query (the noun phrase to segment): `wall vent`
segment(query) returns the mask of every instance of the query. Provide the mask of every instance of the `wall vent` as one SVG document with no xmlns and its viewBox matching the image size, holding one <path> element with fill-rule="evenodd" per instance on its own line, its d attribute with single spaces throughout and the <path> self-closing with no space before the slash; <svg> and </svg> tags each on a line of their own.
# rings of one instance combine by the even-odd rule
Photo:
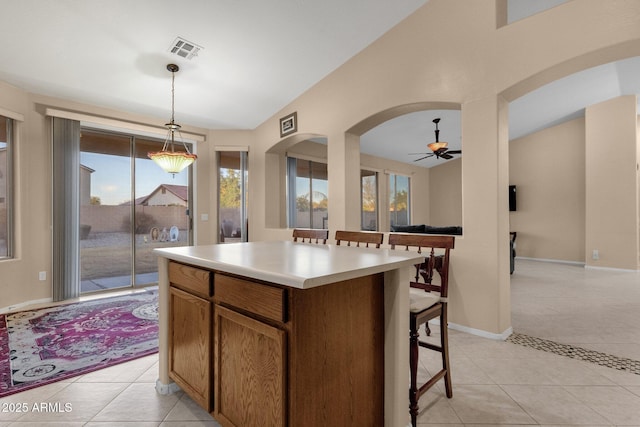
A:
<svg viewBox="0 0 640 427">
<path fill-rule="evenodd" d="M 169 52 L 183 58 L 190 60 L 197 56 L 199 51 L 204 48 L 192 42 L 186 40 L 180 37 L 177 37 L 169 48 Z"/>
</svg>

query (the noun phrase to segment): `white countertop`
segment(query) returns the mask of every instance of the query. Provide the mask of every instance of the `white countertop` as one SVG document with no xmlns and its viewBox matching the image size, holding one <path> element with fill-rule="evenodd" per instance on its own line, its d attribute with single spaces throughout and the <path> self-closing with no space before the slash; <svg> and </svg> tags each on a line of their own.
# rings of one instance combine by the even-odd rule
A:
<svg viewBox="0 0 640 427">
<path fill-rule="evenodd" d="M 310 288 L 340 281 L 410 266 L 423 261 L 424 257 L 417 253 L 397 250 L 297 243 L 290 241 L 270 241 L 193 246 L 153 249 L 157 255 L 173 260 L 193 265 L 302 289 Z"/>
</svg>

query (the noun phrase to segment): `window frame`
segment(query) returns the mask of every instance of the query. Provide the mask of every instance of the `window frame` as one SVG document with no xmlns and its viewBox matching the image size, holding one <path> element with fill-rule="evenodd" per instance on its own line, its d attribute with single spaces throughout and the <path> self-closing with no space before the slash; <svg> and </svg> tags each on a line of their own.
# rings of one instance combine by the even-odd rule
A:
<svg viewBox="0 0 640 427">
<path fill-rule="evenodd" d="M 286 195 L 287 217 L 287 226 L 290 228 L 303 228 L 326 229 L 328 225 L 328 210 L 329 194 L 325 195 L 327 199 L 327 216 L 323 218 L 320 227 L 314 227 L 313 206 L 314 199 L 313 198 L 314 188 L 313 183 L 314 179 L 319 179 L 313 177 L 313 171 L 317 165 L 322 165 L 326 170 L 327 176 L 326 181 L 328 186 L 328 163 L 295 156 L 286 155 L 286 169 L 287 173 L 286 178 L 287 188 Z M 308 162 L 309 170 L 309 199 L 309 227 L 297 225 L 297 201 L 296 190 L 297 168 L 298 162 Z"/>
<path fill-rule="evenodd" d="M 412 189 L 411 176 L 404 174 L 392 172 L 389 172 L 388 189 L 388 196 L 389 194 L 388 203 L 389 227 L 390 231 L 393 225 L 411 225 L 411 219 L 412 215 L 411 208 L 412 207 L 411 198 Z M 392 198 L 397 192 L 397 177 L 407 178 L 407 200 L 406 202 L 407 206 L 406 210 L 407 214 L 406 220 L 407 224 L 392 224 L 392 212 L 398 212 L 396 211 L 391 211 Z"/>
<path fill-rule="evenodd" d="M 360 180 L 361 196 L 360 200 L 361 222 L 361 230 L 370 231 L 378 231 L 380 228 L 380 212 L 379 173 L 378 171 L 367 169 L 360 169 Z M 375 206 L 374 210 L 375 224 L 375 228 L 367 227 L 365 223 L 364 196 L 364 182 L 365 178 L 373 176 L 374 182 L 374 195 L 375 199 L 374 202 Z"/>
<path fill-rule="evenodd" d="M 14 171 L 15 158 L 14 154 L 15 150 L 15 119 L 6 115 L 0 113 L 0 119 L 6 120 L 6 170 L 5 168 L 6 176 L 5 183 L 6 187 L 6 191 L 4 204 L 6 205 L 6 244 L 7 254 L 0 254 L 0 261 L 15 258 L 14 223 L 15 208 L 14 201 L 14 194 L 15 190 Z"/>
<path fill-rule="evenodd" d="M 239 170 L 240 175 L 239 179 L 240 183 L 240 222 L 241 242 L 248 242 L 248 182 L 249 176 L 248 163 L 249 151 L 248 147 L 217 147 L 216 150 L 217 198 L 218 213 L 217 224 L 217 237 L 218 243 L 225 243 L 222 228 L 222 222 L 220 217 L 221 207 L 220 199 L 221 183 L 221 169 L 232 169 L 222 166 L 221 156 L 225 153 L 229 153 L 238 154 L 239 158 Z"/>
</svg>

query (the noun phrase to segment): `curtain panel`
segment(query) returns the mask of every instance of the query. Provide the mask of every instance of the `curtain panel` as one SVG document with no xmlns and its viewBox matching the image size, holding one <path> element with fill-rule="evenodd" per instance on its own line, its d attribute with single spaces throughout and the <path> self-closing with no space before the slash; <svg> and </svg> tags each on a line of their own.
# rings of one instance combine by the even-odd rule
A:
<svg viewBox="0 0 640 427">
<path fill-rule="evenodd" d="M 52 117 L 53 172 L 52 187 L 53 233 L 53 301 L 60 301 L 80 297 L 79 248 L 79 215 L 80 211 L 79 192 L 80 150 L 80 122 L 62 118 Z"/>
</svg>

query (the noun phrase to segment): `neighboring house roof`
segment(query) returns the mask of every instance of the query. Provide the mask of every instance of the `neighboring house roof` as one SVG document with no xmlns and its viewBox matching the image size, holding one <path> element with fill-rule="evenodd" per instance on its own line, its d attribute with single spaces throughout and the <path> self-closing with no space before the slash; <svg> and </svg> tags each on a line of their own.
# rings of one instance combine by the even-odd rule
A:
<svg viewBox="0 0 640 427">
<path fill-rule="evenodd" d="M 140 197 L 135 199 L 135 205 L 144 205 L 156 194 L 164 188 L 167 191 L 173 194 L 177 197 L 184 201 L 186 205 L 188 198 L 188 186 L 161 184 L 157 188 L 147 195 Z M 123 206 L 132 204 L 128 201 L 121 204 Z"/>
<path fill-rule="evenodd" d="M 174 185 L 162 184 L 159 188 L 163 187 L 178 197 L 186 202 L 188 199 L 188 186 L 180 185 Z M 158 192 L 158 189 L 154 190 Z"/>
<path fill-rule="evenodd" d="M 152 197 L 163 189 L 173 194 L 182 200 L 186 203 L 188 199 L 188 186 L 177 185 L 161 184 L 153 191 L 149 195 L 135 199 L 135 205 L 143 205 L 147 203 Z"/>
</svg>

